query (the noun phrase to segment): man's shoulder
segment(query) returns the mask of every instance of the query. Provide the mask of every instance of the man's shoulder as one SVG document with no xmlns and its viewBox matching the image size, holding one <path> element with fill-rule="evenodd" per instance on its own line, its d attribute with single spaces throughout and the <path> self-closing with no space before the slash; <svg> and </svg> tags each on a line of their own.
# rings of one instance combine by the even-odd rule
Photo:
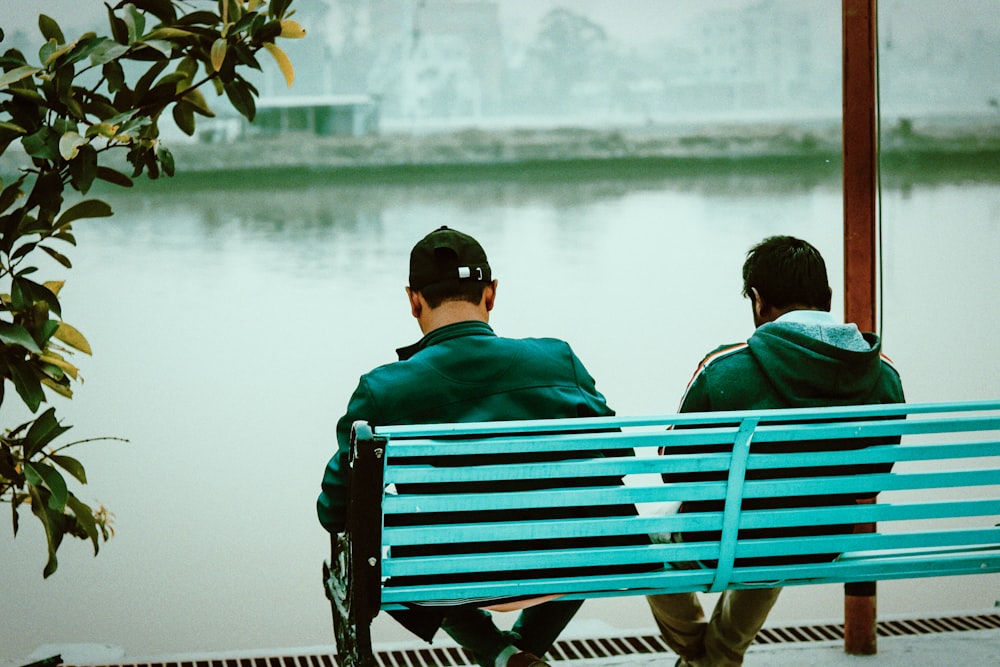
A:
<svg viewBox="0 0 1000 667">
<path fill-rule="evenodd" d="M 698 373 L 710 367 L 715 368 L 719 368 L 734 364 L 742 363 L 744 360 L 749 359 L 749 347 L 748 342 L 744 342 L 721 345 L 708 353 L 701 361 L 698 368 Z"/>
</svg>

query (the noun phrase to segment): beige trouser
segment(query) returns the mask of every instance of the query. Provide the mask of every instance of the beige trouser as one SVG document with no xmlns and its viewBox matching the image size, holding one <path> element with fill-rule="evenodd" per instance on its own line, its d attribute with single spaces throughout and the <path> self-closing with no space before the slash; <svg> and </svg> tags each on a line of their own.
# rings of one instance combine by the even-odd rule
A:
<svg viewBox="0 0 1000 667">
<path fill-rule="evenodd" d="M 684 593 L 647 596 L 652 613 L 666 643 L 688 663 L 695 667 L 726 667 L 742 665 L 745 652 L 764 623 L 780 592 L 780 588 L 728 590 L 722 593 L 708 623 L 696 593 Z"/>
</svg>

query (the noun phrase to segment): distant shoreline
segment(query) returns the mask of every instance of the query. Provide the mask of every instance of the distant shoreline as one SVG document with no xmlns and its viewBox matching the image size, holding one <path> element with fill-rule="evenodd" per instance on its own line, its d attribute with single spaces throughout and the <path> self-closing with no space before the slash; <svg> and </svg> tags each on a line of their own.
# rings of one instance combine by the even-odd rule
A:
<svg viewBox="0 0 1000 667">
<path fill-rule="evenodd" d="M 468 129 L 422 134 L 398 134 L 355 137 L 319 137 L 301 132 L 269 137 L 253 136 L 229 142 L 164 142 L 176 159 L 176 180 L 191 188 L 244 180 L 253 188 L 255 173 L 281 173 L 282 179 L 349 183 L 430 182 L 465 180 L 541 181 L 678 177 L 705 177 L 729 173 L 800 177 L 816 183 L 841 178 L 841 137 L 839 123 L 719 125 L 679 129 L 662 126 L 640 126 L 624 128 Z M 881 148 L 882 177 L 888 180 L 1000 180 L 1000 114 L 971 123 L 953 122 L 934 127 L 897 126 L 882 133 Z M 7 181 L 27 159 L 11 150 L 0 158 L 0 172 Z M 123 162 L 117 167 L 128 174 L 130 167 Z"/>
</svg>

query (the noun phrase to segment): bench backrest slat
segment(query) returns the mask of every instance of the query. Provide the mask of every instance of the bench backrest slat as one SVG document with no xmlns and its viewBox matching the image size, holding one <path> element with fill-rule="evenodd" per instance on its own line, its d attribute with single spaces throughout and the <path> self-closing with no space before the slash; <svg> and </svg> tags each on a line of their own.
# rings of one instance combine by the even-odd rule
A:
<svg viewBox="0 0 1000 667">
<path fill-rule="evenodd" d="M 369 446 L 380 453 L 358 464 L 377 467 L 375 499 L 356 502 L 374 506 L 377 543 L 366 545 L 360 563 L 371 563 L 381 582 L 381 604 L 385 609 L 406 602 L 556 593 L 583 597 L 808 583 L 1000 572 L 1000 400 L 962 403 L 893 405 L 631 417 L 375 427 Z M 854 523 L 878 522 L 877 532 L 849 534 Z M 854 504 L 852 498 L 880 494 L 877 504 Z M 675 513 L 680 502 L 697 511 Z M 608 516 L 587 515 L 585 507 Z"/>
</svg>

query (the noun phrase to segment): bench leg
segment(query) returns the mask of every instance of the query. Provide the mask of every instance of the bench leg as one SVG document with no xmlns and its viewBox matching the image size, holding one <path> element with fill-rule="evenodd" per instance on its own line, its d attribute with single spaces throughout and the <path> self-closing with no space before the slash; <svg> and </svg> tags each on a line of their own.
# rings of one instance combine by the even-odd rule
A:
<svg viewBox="0 0 1000 667">
<path fill-rule="evenodd" d="M 845 584 L 845 596 L 844 649 L 846 653 L 853 655 L 877 655 L 877 636 L 876 583 L 872 582 L 849 584 Z"/>
<path fill-rule="evenodd" d="M 324 588 L 331 605 L 334 632 L 338 651 L 338 664 L 342 667 L 377 667 L 378 663 L 373 655 L 370 624 L 366 621 L 358 623 L 352 599 L 352 585 L 350 579 L 350 542 L 346 535 L 341 532 L 333 541 L 332 567 L 324 562 L 323 568 Z"/>
</svg>

